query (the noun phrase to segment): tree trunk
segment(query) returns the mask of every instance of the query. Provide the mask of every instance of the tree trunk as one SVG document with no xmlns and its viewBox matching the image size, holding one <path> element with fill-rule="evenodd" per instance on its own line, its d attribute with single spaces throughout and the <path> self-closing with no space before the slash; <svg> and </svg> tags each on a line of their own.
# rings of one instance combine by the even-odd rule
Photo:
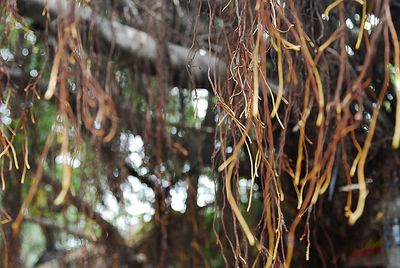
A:
<svg viewBox="0 0 400 268">
<path fill-rule="evenodd" d="M 3 225 L 4 235 L 3 247 L 5 247 L 3 251 L 5 255 L 0 258 L 2 261 L 2 267 L 6 268 L 23 267 L 25 266 L 20 258 L 21 254 L 21 240 L 19 234 L 14 234 L 11 227 L 12 221 L 11 222 Z M 10 216 L 13 221 L 18 213 L 21 206 L 21 191 L 22 185 L 19 180 L 20 176 L 14 172 L 11 172 L 10 176 L 5 176 L 11 179 L 6 182 L 6 188 L 2 202 L 4 209 Z"/>
</svg>

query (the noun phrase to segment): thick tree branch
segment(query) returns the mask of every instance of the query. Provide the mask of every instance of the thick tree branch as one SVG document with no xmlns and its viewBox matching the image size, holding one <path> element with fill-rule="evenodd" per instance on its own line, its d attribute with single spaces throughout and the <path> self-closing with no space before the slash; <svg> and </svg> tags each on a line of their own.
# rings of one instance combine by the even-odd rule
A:
<svg viewBox="0 0 400 268">
<path fill-rule="evenodd" d="M 127 56 L 137 58 L 148 61 L 155 66 L 157 59 L 157 52 L 158 44 L 155 38 L 148 34 L 115 21 L 111 21 L 94 14 L 90 8 L 75 6 L 75 16 L 82 23 L 89 23 L 94 21 L 97 34 L 109 45 L 114 42 L 116 49 L 121 52 L 122 60 L 126 60 Z M 209 86 L 208 77 L 208 69 L 212 75 L 218 69 L 224 68 L 224 63 L 218 60 L 218 58 L 206 52 L 201 55 L 187 48 L 171 43 L 167 43 L 170 64 L 172 69 L 179 73 L 180 78 L 193 79 L 197 87 Z M 19 13 L 32 19 L 39 24 L 45 24 L 45 17 L 41 15 L 46 5 L 46 3 L 51 16 L 55 17 L 61 15 L 66 15 L 70 9 L 69 5 L 70 1 L 46 0 L 20 0 L 18 4 Z"/>
<path fill-rule="evenodd" d="M 107 235 L 113 235 L 118 241 L 123 241 L 122 237 L 114 226 L 103 218 L 100 214 L 93 210 L 91 206 L 76 196 L 72 196 L 69 192 L 66 198 L 68 203 L 72 204 L 74 206 L 88 218 L 94 221 L 106 232 L 112 232 Z M 60 192 L 62 187 L 60 183 L 47 174 L 43 174 L 43 180 L 52 187 L 55 192 Z"/>
<path fill-rule="evenodd" d="M 68 234 L 70 234 L 76 237 L 84 239 L 93 243 L 97 240 L 90 236 L 76 230 L 74 230 L 58 222 L 47 219 L 48 218 L 34 217 L 29 215 L 25 215 L 24 217 L 26 221 L 27 221 L 39 224 L 39 225 L 62 231 Z"/>
</svg>

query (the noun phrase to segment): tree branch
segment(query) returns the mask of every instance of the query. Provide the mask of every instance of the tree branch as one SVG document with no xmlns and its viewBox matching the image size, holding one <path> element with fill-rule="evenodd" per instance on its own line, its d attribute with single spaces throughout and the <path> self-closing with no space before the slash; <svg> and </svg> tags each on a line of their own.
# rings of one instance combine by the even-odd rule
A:
<svg viewBox="0 0 400 268">
<path fill-rule="evenodd" d="M 102 230 L 102 236 L 98 242 L 102 242 L 107 248 L 111 253 L 116 252 L 120 253 L 121 261 L 124 263 L 131 265 L 137 265 L 133 267 L 141 267 L 136 258 L 136 254 L 133 253 L 131 248 L 127 246 L 124 239 L 119 232 L 117 228 L 107 221 L 97 212 L 92 209 L 92 207 L 83 200 L 76 196 L 72 196 L 69 192 L 66 197 L 66 202 L 74 206 L 82 213 L 88 218 L 92 220 L 98 224 Z M 43 175 L 43 181 L 51 186 L 55 192 L 60 192 L 62 187 L 60 183 L 52 178 L 49 174 L 45 173 Z"/>
<path fill-rule="evenodd" d="M 106 232 L 112 232 L 107 235 L 109 236 L 112 234 L 117 240 L 123 241 L 122 237 L 114 226 L 103 218 L 101 215 L 93 210 L 90 205 L 76 196 L 72 196 L 69 192 L 66 197 L 66 202 L 71 204 L 74 206 L 82 213 L 88 218 L 94 221 Z M 43 180 L 52 187 L 55 192 L 60 192 L 62 188 L 61 183 L 55 180 L 48 174 L 43 174 Z"/>
<path fill-rule="evenodd" d="M 39 225 L 62 231 L 68 234 L 70 234 L 76 237 L 81 238 L 93 243 L 97 242 L 96 239 L 81 232 L 69 228 L 60 223 L 47 219 L 48 218 L 34 217 L 29 215 L 25 215 L 24 218 L 27 222 L 28 221 L 39 224 Z"/>
<path fill-rule="evenodd" d="M 162 192 L 163 190 L 161 186 L 156 182 L 145 176 L 142 176 L 136 172 L 136 170 L 128 164 L 126 162 L 125 165 L 124 165 L 130 175 L 139 179 L 139 181 L 145 184 L 154 191 L 157 192 L 157 191 Z"/>
<path fill-rule="evenodd" d="M 91 9 L 87 7 L 81 7 L 75 6 L 75 17 L 81 22 L 88 24 L 93 21 L 98 35 L 109 45 L 114 42 L 116 49 L 122 52 L 121 60 L 134 57 L 150 62 L 154 67 L 157 60 L 157 52 L 158 42 L 150 35 L 144 32 L 117 22 L 108 20 L 93 13 Z M 209 85 L 208 78 L 208 69 L 212 75 L 215 71 L 224 69 L 225 64 L 215 56 L 206 52 L 201 55 L 190 49 L 171 43 L 167 44 L 170 63 L 173 70 L 179 72 L 180 78 L 193 79 L 197 87 L 204 87 Z M 65 15 L 70 11 L 70 1 L 46 0 L 20 0 L 18 4 L 19 13 L 32 19 L 39 24 L 45 25 L 45 18 L 42 14 L 47 2 L 47 7 L 51 15 L 55 17 Z"/>
</svg>

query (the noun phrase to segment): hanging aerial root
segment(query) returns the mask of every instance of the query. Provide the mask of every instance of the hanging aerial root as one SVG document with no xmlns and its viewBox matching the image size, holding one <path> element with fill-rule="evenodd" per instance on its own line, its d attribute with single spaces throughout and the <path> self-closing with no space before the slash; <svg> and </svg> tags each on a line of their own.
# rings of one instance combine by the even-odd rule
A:
<svg viewBox="0 0 400 268">
<path fill-rule="evenodd" d="M 249 242 L 252 246 L 256 244 L 255 238 L 251 232 L 249 227 L 240 210 L 232 193 L 232 178 L 233 170 L 238 160 L 238 156 L 241 149 L 245 143 L 246 137 L 250 128 L 250 121 L 248 121 L 245 133 L 243 133 L 239 142 L 236 146 L 231 156 L 223 163 L 218 167 L 218 171 L 221 172 L 226 168 L 227 169 L 226 173 L 225 182 L 227 199 L 230 206 L 235 216 L 238 220 Z"/>
<path fill-rule="evenodd" d="M 257 150 L 256 156 L 254 162 L 254 170 L 253 167 L 253 163 L 250 157 L 251 163 L 251 172 L 252 170 L 251 179 L 251 184 L 249 197 L 249 201 L 248 206 L 246 210 L 248 213 L 250 210 L 252 201 L 254 184 L 255 182 L 255 178 L 258 177 L 258 169 L 260 165 L 261 161 L 261 156 L 262 152 L 259 148 L 259 150 Z M 250 150 L 248 147 L 247 142 L 246 145 L 247 146 L 249 155 L 252 155 L 250 154 Z"/>
<path fill-rule="evenodd" d="M 301 172 L 301 166 L 303 158 L 303 151 L 305 136 L 305 129 L 306 123 L 309 113 L 310 107 L 309 109 L 310 88 L 310 81 L 311 80 L 307 79 L 305 87 L 304 100 L 303 108 L 302 117 L 299 123 L 300 125 L 300 133 L 298 143 L 298 154 L 297 156 L 296 165 L 294 183 L 295 188 L 297 188 L 299 184 Z"/>
<path fill-rule="evenodd" d="M 278 42 L 276 49 L 278 57 L 277 56 L 278 62 L 278 91 L 277 95 L 276 102 L 271 113 L 271 118 L 274 118 L 277 113 L 282 99 L 283 91 L 283 76 L 282 49 L 282 45 L 279 39 Z"/>
<path fill-rule="evenodd" d="M 395 129 L 393 137 L 392 147 L 396 149 L 399 148 L 400 142 L 400 75 L 399 70 L 397 70 L 395 78 L 396 80 L 395 90 L 396 94 L 396 99 L 397 97 L 396 104 L 396 114 L 395 125 Z"/>
<path fill-rule="evenodd" d="M 58 50 L 54 58 L 54 59 L 50 75 L 50 77 L 47 90 L 45 93 L 44 98 L 47 100 L 51 99 L 55 92 L 56 88 L 58 75 L 61 59 L 61 52 L 62 51 Z"/>
<path fill-rule="evenodd" d="M 234 197 L 233 196 L 231 186 L 231 181 L 233 169 L 236 163 L 236 161 L 231 161 L 227 169 L 226 180 L 226 193 L 228 202 L 235 216 L 238 220 L 251 246 L 255 245 L 255 239 L 253 235 L 250 230 L 250 229 L 243 216 L 238 206 Z"/>
<path fill-rule="evenodd" d="M 359 153 L 360 156 L 357 168 L 358 184 L 359 188 L 359 192 L 357 204 L 355 211 L 351 211 L 350 209 L 344 213 L 349 219 L 349 224 L 353 225 L 361 216 L 365 207 L 365 203 L 368 192 L 366 185 L 365 176 L 365 164 L 375 130 L 377 121 L 382 104 L 387 92 L 389 80 L 389 72 L 387 68 L 385 68 L 385 76 L 377 103 L 377 105 L 373 112 L 367 135 L 361 153 Z M 390 52 L 388 45 L 388 31 L 387 26 L 384 31 L 384 37 L 386 46 L 385 49 L 385 65 L 388 65 Z"/>
<path fill-rule="evenodd" d="M 342 2 L 344 1 L 342 0 L 337 0 L 329 5 L 327 5 L 329 6 L 325 9 L 324 14 L 328 19 L 330 11 L 336 7 Z"/>
<path fill-rule="evenodd" d="M 258 29 L 256 43 L 253 53 L 253 67 L 254 65 L 253 74 L 253 96 L 252 107 L 253 107 L 252 111 L 252 115 L 255 117 L 259 116 L 258 115 L 258 111 L 259 91 L 259 66 L 258 61 L 259 55 L 260 35 L 262 34 L 260 29 Z"/>
<path fill-rule="evenodd" d="M 393 23 L 390 11 L 390 8 L 387 4 L 385 8 L 386 17 L 390 34 L 392 41 L 394 53 L 394 81 L 394 85 L 396 97 L 396 110 L 395 129 L 393 137 L 392 147 L 396 149 L 399 148 L 400 142 L 400 85 L 400 51 L 399 42 L 396 30 Z"/>
<path fill-rule="evenodd" d="M 44 165 L 50 148 L 54 137 L 54 131 L 51 131 L 48 136 L 46 140 L 44 148 L 41 155 L 38 168 L 36 170 L 35 175 L 28 193 L 24 200 L 18 213 L 12 225 L 12 229 L 14 234 L 18 234 L 20 230 L 21 225 L 23 221 L 26 210 L 28 209 L 32 201 L 38 190 L 39 184 L 42 178 Z"/>
<path fill-rule="evenodd" d="M 70 188 L 72 177 L 71 162 L 68 151 L 69 141 L 69 128 L 68 124 L 67 119 L 65 116 L 63 119 L 64 124 L 62 132 L 62 136 L 61 153 L 63 161 L 63 170 L 62 187 L 61 191 L 54 201 L 55 206 L 56 205 L 60 205 L 64 200 Z"/>
<path fill-rule="evenodd" d="M 362 40 L 364 29 L 366 17 L 367 9 L 367 0 L 363 0 L 362 5 L 362 15 L 361 20 L 360 29 L 357 40 L 355 47 L 356 51 L 357 50 L 360 48 Z"/>
</svg>

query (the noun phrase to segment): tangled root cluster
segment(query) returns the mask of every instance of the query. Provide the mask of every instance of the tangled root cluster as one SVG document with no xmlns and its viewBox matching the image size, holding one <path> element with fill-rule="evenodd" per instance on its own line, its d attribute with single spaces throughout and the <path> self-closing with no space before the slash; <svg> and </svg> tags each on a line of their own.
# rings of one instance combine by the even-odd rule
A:
<svg viewBox="0 0 400 268">
<path fill-rule="evenodd" d="M 389 91 L 400 97 L 399 42 L 389 1 L 335 1 L 325 7 L 318 1 L 260 1 L 231 1 L 222 9 L 213 8 L 211 24 L 217 24 L 221 16 L 224 22 L 218 42 L 225 44 L 219 55 L 227 61 L 226 68 L 215 76 L 213 87 L 217 99 L 220 119 L 218 125 L 219 139 L 225 141 L 219 150 L 220 164 L 218 168 L 224 183 L 224 199 L 229 204 L 241 230 L 231 242 L 232 249 L 239 263 L 246 254 L 245 247 L 237 245 L 243 236 L 266 260 L 266 268 L 283 263 L 288 268 L 292 260 L 294 244 L 298 236 L 297 228 L 302 221 L 306 222 L 303 237 L 307 238 L 308 244 L 306 255 L 308 260 L 310 241 L 309 217 L 318 200 L 328 192 L 333 190 L 338 176 L 343 176 L 349 185 L 358 184 L 358 193 L 348 192 L 344 213 L 350 224 L 354 224 L 364 211 L 367 192 L 365 169 L 374 134 L 378 133 L 379 139 L 392 134 L 393 148 L 398 148 L 400 139 L 400 103 L 396 105 L 395 122 L 388 122 L 393 126 L 390 134 L 381 132 L 378 118 L 384 112 L 381 107 Z M 261 184 L 263 213 L 257 226 L 259 232 L 255 236 L 236 201 L 238 181 L 241 176 L 250 178 L 253 186 L 256 181 Z M 297 196 L 297 213 L 288 219 L 287 212 L 283 210 L 293 193 Z M 250 187 L 247 211 L 251 209 L 253 187 Z M 231 155 L 225 152 L 228 146 L 233 148 Z M 288 222 L 292 221 L 287 231 Z"/>
</svg>

